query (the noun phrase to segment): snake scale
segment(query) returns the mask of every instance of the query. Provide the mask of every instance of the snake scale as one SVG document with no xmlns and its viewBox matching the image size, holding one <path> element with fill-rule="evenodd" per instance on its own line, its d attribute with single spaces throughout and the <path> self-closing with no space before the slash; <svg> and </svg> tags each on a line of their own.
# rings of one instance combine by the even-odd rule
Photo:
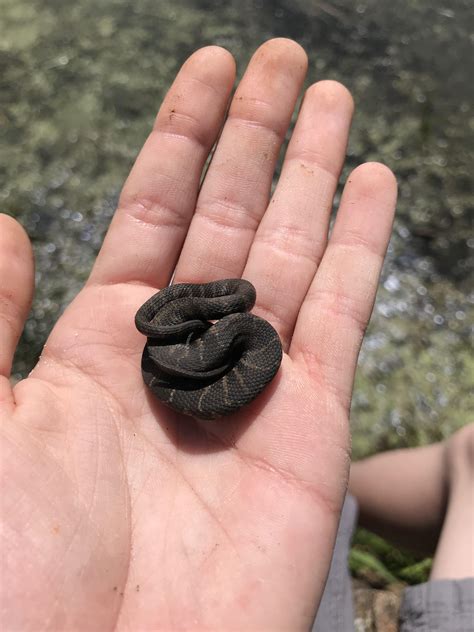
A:
<svg viewBox="0 0 474 632">
<path fill-rule="evenodd" d="M 256 300 L 255 288 L 250 282 L 240 279 L 227 279 L 201 284 L 186 283 L 171 285 L 155 294 L 140 307 L 135 318 L 136 328 L 147 337 L 142 357 L 142 373 L 144 381 L 158 399 L 179 412 L 200 419 L 215 419 L 236 411 L 254 399 L 274 377 L 281 363 L 282 347 L 278 334 L 266 320 L 249 313 Z"/>
</svg>

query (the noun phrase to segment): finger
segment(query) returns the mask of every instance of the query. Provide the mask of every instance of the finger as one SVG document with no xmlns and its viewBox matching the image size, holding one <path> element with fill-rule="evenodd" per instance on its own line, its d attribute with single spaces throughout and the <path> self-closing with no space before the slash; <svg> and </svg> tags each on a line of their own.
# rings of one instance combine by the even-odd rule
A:
<svg viewBox="0 0 474 632">
<path fill-rule="evenodd" d="M 176 280 L 198 281 L 241 276 L 255 232 L 268 203 L 272 179 L 278 154 L 289 124 L 306 73 L 307 57 L 302 48 L 290 39 L 275 39 L 265 43 L 254 54 L 232 101 L 228 117 L 199 197 L 196 211 L 176 271 Z"/>
<path fill-rule="evenodd" d="M 34 270 L 33 255 L 30 241 L 26 233 L 19 223 L 7 215 L 0 214 L 0 374 L 2 382 L 0 389 L 0 397 L 5 384 L 5 378 L 9 379 L 14 353 L 30 308 L 34 286 Z"/>
<path fill-rule="evenodd" d="M 202 169 L 222 124 L 235 75 L 235 65 L 232 56 L 222 48 L 212 46 L 197 51 L 186 61 L 165 98 L 157 117 L 154 128 L 140 153 L 122 192 L 117 210 L 91 275 L 90 282 L 97 283 L 135 282 L 159 287 L 167 285 L 174 268 L 194 210 Z"/>
<path fill-rule="evenodd" d="M 372 310 L 382 266 L 390 235 L 396 201 L 396 180 L 389 168 L 377 163 L 368 163 L 354 170 L 346 183 L 333 232 L 317 273 L 312 283 L 302 306 L 291 343 L 290 354 L 295 360 L 303 362 L 306 368 L 316 380 L 322 380 L 327 388 L 332 389 L 343 406 L 348 407 L 350 400 L 357 357 L 364 333 Z"/>
<path fill-rule="evenodd" d="M 302 303 L 326 246 L 329 220 L 334 195 L 344 160 L 353 109 L 352 97 L 345 87 L 335 81 L 322 81 L 308 89 L 288 148 L 279 182 L 269 207 L 260 225 L 252 245 L 244 276 L 255 283 L 257 290 L 257 303 L 254 311 L 270 321 L 279 333 L 285 349 L 289 346 L 295 323 Z"/>
</svg>

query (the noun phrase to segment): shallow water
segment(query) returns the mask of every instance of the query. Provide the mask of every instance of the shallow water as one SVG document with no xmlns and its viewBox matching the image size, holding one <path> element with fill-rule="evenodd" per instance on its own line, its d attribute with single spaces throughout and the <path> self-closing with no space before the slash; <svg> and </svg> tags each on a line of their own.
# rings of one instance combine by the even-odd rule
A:
<svg viewBox="0 0 474 632">
<path fill-rule="evenodd" d="M 241 72 L 254 48 L 271 36 L 291 36 L 303 45 L 311 58 L 307 84 L 322 78 L 340 79 L 353 93 L 357 108 L 342 182 L 350 169 L 366 160 L 382 160 L 395 171 L 401 188 L 397 218 L 374 313 L 361 354 L 353 404 L 354 446 L 357 455 L 396 445 L 412 445 L 444 436 L 468 420 L 474 403 L 469 392 L 474 376 L 474 363 L 470 349 L 474 309 L 474 294 L 471 281 L 473 252 L 471 168 L 473 88 L 465 70 L 472 56 L 473 15 L 471 1 L 410 0 L 403 4 L 379 0 L 202 1 L 108 0 L 65 3 L 61 0 L 0 0 L 0 127 L 3 141 L 0 156 L 2 210 L 22 220 L 34 243 L 37 262 L 37 295 L 15 362 L 15 379 L 27 375 L 57 315 L 77 292 L 86 277 L 113 212 L 120 187 L 150 127 L 160 101 L 181 63 L 196 48 L 213 42 L 226 47 L 235 55 Z"/>
</svg>

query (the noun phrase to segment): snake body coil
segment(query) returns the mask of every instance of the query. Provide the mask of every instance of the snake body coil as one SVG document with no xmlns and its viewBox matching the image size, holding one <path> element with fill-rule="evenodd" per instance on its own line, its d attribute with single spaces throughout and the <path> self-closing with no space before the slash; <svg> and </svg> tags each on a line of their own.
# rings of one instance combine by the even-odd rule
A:
<svg viewBox="0 0 474 632">
<path fill-rule="evenodd" d="M 160 291 L 143 304 L 135 316 L 136 328 L 148 338 L 142 356 L 142 372 L 144 381 L 158 399 L 181 413 L 204 419 L 213 419 L 232 413 L 254 399 L 272 379 L 278 370 L 282 357 L 282 348 L 278 334 L 268 322 L 247 312 L 253 307 L 256 298 L 255 289 L 250 282 L 240 279 L 229 279 L 203 284 L 180 284 L 172 285 Z"/>
</svg>

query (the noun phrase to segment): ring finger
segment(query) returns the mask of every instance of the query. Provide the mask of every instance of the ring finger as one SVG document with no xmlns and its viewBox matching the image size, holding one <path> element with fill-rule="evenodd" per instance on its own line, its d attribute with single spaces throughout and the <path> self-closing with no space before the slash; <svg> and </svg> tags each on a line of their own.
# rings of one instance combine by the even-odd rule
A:
<svg viewBox="0 0 474 632">
<path fill-rule="evenodd" d="M 322 81 L 308 88 L 286 155 L 280 179 L 273 198 L 256 234 L 243 276 L 255 284 L 257 291 L 257 303 L 254 311 L 271 322 L 280 335 L 285 350 L 288 349 L 298 312 L 326 247 L 330 214 L 338 180 L 344 159 L 353 110 L 352 97 L 345 87 L 335 81 Z"/>
</svg>

